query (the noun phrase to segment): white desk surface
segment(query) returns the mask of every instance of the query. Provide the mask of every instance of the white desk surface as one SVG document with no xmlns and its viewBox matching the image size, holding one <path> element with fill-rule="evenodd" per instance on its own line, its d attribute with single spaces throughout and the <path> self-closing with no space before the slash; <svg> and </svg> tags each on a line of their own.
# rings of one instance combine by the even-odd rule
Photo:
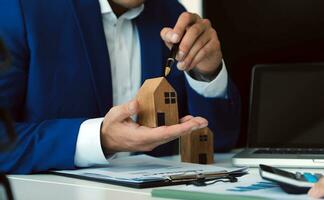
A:
<svg viewBox="0 0 324 200">
<path fill-rule="evenodd" d="M 137 189 L 90 181 L 83 180 L 55 175 L 35 174 L 37 175 L 11 175 L 8 177 L 12 187 L 14 194 L 16 200 L 56 200 L 60 199 L 71 200 L 87 200 L 91 199 L 102 200 L 100 199 L 122 200 L 127 199 L 138 200 L 161 199 L 151 197 L 151 189 Z M 231 167 L 230 159 L 233 155 L 233 153 L 226 153 L 224 154 L 216 154 L 215 157 L 216 165 L 227 167 Z M 175 160 L 179 160 L 178 155 L 167 159 Z M 178 186 L 167 186 L 170 188 Z"/>
<path fill-rule="evenodd" d="M 126 199 L 137 200 L 163 200 L 160 198 L 155 198 L 151 197 L 151 189 L 137 189 L 90 181 L 83 180 L 55 175 L 35 174 L 37 175 L 10 175 L 9 180 L 13 189 L 14 195 L 16 200 L 56 200 L 60 199 L 69 200 L 86 200 L 90 199 L 103 200 L 122 200 Z M 234 153 L 224 153 L 222 154 L 215 154 L 215 165 L 225 167 L 232 167 L 231 159 Z M 258 168 L 250 168 L 248 173 L 258 175 Z M 179 156 L 174 156 L 172 157 L 166 157 L 166 159 L 179 161 Z M 309 170 L 307 171 L 322 172 L 322 170 Z M 179 186 L 166 186 L 169 188 L 177 187 Z"/>
</svg>

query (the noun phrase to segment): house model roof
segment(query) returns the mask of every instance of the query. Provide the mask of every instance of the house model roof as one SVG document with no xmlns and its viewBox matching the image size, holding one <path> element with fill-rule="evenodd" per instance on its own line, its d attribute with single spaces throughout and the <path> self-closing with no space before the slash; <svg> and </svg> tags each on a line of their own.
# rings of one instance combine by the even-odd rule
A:
<svg viewBox="0 0 324 200">
<path fill-rule="evenodd" d="M 146 91 L 146 93 L 150 93 L 153 94 L 159 87 L 163 85 L 166 86 L 166 85 L 172 89 L 173 91 L 174 89 L 164 77 L 159 77 L 157 78 L 147 79 L 143 84 L 141 88 L 140 87 L 140 91 Z"/>
</svg>

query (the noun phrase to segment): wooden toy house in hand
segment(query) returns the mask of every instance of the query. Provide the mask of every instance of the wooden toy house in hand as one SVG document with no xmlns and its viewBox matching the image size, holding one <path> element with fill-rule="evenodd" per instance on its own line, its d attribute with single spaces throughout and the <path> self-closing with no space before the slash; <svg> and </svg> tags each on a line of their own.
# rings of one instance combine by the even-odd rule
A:
<svg viewBox="0 0 324 200">
<path fill-rule="evenodd" d="M 142 86 L 139 91 L 137 95 L 137 99 L 139 104 L 140 110 L 138 117 L 138 123 L 144 126 L 151 127 L 151 128 L 165 125 L 169 126 L 170 125 L 179 124 L 178 108 L 177 101 L 177 96 L 176 92 L 172 86 L 168 82 L 164 77 L 158 77 L 160 78 L 147 79 Z"/>
<path fill-rule="evenodd" d="M 138 123 L 141 125 L 153 128 L 166 125 L 167 126 L 178 124 L 179 120 L 177 99 L 177 95 L 174 89 L 164 77 L 160 77 L 146 80 L 140 89 L 136 97 L 139 104 L 140 110 L 138 114 Z M 181 159 L 183 162 L 187 162 L 205 164 L 209 164 L 213 163 L 213 156 L 214 152 L 213 141 L 213 135 L 211 131 L 207 128 L 200 129 L 180 138 L 180 147 Z"/>
</svg>

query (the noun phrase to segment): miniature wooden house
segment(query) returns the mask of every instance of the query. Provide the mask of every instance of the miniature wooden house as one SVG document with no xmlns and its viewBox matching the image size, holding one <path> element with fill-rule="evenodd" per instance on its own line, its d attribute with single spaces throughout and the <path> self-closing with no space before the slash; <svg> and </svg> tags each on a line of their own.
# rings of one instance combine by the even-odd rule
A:
<svg viewBox="0 0 324 200">
<path fill-rule="evenodd" d="M 139 103 L 140 111 L 138 114 L 138 124 L 152 128 L 160 126 L 167 125 L 167 126 L 177 124 L 179 123 L 177 95 L 174 89 L 163 76 L 158 78 L 147 79 L 140 89 L 136 97 Z M 200 129 L 180 138 L 180 147 L 181 159 L 183 162 L 187 162 L 205 164 L 209 164 L 213 163 L 214 148 L 213 143 L 213 134 L 208 127 Z"/>
<path fill-rule="evenodd" d="M 180 139 L 180 148 L 181 160 L 182 162 L 186 162 L 204 164 L 212 164 L 214 161 L 214 153 L 213 134 L 210 129 L 208 127 L 194 131 L 188 135 L 182 136 Z"/>
<path fill-rule="evenodd" d="M 173 125 L 179 123 L 178 109 L 177 100 L 177 96 L 176 92 L 172 86 L 168 82 L 164 77 L 158 77 L 160 78 L 147 79 L 142 86 L 139 91 L 137 95 L 137 99 L 139 103 L 140 111 L 138 115 L 138 124 L 149 127 L 156 127 L 166 125 Z"/>
</svg>

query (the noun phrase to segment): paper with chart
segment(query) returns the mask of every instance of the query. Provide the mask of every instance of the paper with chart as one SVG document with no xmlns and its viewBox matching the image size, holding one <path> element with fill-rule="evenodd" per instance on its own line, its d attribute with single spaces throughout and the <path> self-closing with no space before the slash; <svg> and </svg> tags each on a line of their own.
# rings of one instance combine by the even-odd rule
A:
<svg viewBox="0 0 324 200">
<path fill-rule="evenodd" d="M 90 168 L 75 170 L 68 170 L 54 171 L 62 174 L 67 174 L 79 176 L 83 176 L 93 178 L 105 180 L 111 180 L 125 182 L 140 183 L 144 182 L 153 181 L 166 180 L 171 175 L 180 175 L 184 174 L 187 175 L 200 173 L 217 172 L 226 172 L 235 171 L 241 169 L 227 170 L 226 168 L 209 165 L 202 165 L 185 163 L 170 161 L 164 159 L 151 157 L 146 155 L 139 155 L 135 156 L 130 156 L 111 160 L 109 165 L 103 167 L 95 168 Z"/>
<path fill-rule="evenodd" d="M 265 197 L 270 199 L 291 200 L 299 200 L 312 199 L 306 195 L 290 195 L 282 191 L 278 185 L 272 182 L 268 181 L 262 179 L 256 171 L 252 173 L 239 178 L 237 183 L 223 183 L 219 182 L 214 184 L 203 187 L 198 187 L 193 185 L 183 186 L 178 187 L 173 189 L 185 191 L 192 191 L 209 193 L 226 194 L 233 195 L 252 196 Z"/>
</svg>

